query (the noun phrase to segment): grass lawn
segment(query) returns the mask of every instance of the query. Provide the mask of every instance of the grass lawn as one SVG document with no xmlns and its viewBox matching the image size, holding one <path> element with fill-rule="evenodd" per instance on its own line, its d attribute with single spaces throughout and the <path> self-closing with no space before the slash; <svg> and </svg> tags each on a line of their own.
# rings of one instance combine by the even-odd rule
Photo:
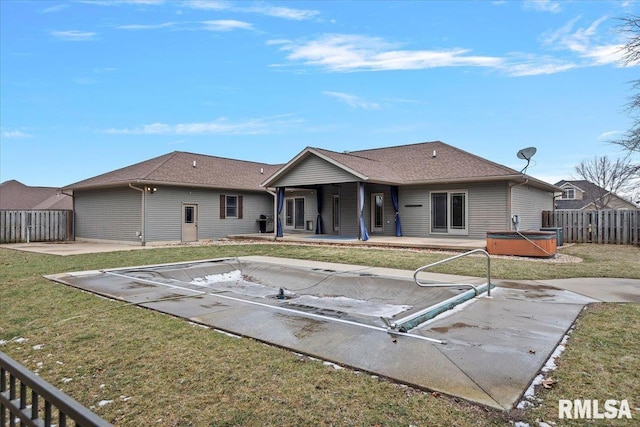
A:
<svg viewBox="0 0 640 427">
<path fill-rule="evenodd" d="M 634 416 L 632 420 L 597 420 L 589 425 L 638 425 L 640 400 L 640 304 L 599 304 L 589 306 L 579 318 L 565 350 L 557 361 L 558 369 L 549 373 L 557 383 L 537 394 L 541 401 L 534 406 L 503 413 L 451 398 L 402 386 L 367 374 L 335 368 L 294 353 L 248 339 L 230 337 L 163 314 L 103 298 L 42 279 L 42 275 L 73 271 L 162 263 L 231 256 L 263 255 L 409 269 L 449 256 L 445 254 L 421 251 L 271 244 L 243 244 L 163 248 L 61 257 L 0 249 L 0 344 L 1 350 L 112 423 L 123 426 L 326 425 L 380 426 L 472 426 L 513 425 L 513 421 L 525 421 L 535 427 L 537 419 L 564 425 L 584 425 L 584 420 L 558 420 L 558 399 L 628 399 Z M 625 246 L 575 245 L 561 251 L 584 260 L 578 263 L 545 263 L 501 258 L 492 260 L 492 276 L 497 279 L 542 279 L 576 277 L 623 277 L 640 279 L 640 248 Z M 469 257 L 432 271 L 484 277 L 486 259 Z"/>
</svg>

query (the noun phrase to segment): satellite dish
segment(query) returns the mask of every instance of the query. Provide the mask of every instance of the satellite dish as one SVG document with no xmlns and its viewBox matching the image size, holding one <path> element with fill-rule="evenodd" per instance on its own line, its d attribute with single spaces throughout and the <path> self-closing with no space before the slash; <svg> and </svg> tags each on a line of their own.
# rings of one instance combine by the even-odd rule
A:
<svg viewBox="0 0 640 427">
<path fill-rule="evenodd" d="M 528 147 L 518 151 L 517 156 L 519 158 L 527 161 L 527 163 L 525 167 L 520 171 L 520 173 L 524 173 L 527 169 L 529 165 L 530 161 L 530 160 L 535 154 L 537 150 L 535 147 Z"/>
<path fill-rule="evenodd" d="M 517 156 L 518 158 L 523 159 L 529 161 L 535 154 L 537 150 L 535 147 L 527 147 L 529 148 L 525 148 L 518 151 Z"/>
</svg>

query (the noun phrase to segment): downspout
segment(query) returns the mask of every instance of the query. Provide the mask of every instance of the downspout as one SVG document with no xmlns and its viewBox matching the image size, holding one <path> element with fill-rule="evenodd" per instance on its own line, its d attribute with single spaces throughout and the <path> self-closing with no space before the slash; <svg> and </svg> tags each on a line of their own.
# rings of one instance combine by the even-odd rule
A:
<svg viewBox="0 0 640 427">
<path fill-rule="evenodd" d="M 140 191 L 142 193 L 141 216 L 141 230 L 139 238 L 140 238 L 142 246 L 146 246 L 146 229 L 145 212 L 146 198 L 146 194 L 145 190 L 134 186 L 129 182 L 129 187 L 136 190 Z"/>
<path fill-rule="evenodd" d="M 73 241 L 75 241 L 75 197 L 73 192 L 73 190 L 71 194 L 66 193 L 62 190 L 61 189 L 61 194 L 69 196 L 72 198 L 72 219 L 71 217 L 72 236 L 67 236 L 68 240 Z"/>
</svg>

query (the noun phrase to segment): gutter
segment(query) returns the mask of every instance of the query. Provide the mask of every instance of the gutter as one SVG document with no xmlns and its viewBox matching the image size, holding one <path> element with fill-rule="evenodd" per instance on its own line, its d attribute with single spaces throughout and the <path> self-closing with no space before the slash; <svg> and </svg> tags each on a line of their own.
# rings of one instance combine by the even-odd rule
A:
<svg viewBox="0 0 640 427">
<path fill-rule="evenodd" d="M 75 241 L 75 228 L 76 230 L 75 223 L 75 197 L 73 193 L 73 191 L 69 194 L 64 192 L 64 189 L 60 189 L 60 194 L 66 195 L 72 198 L 72 220 L 71 218 L 72 223 L 72 236 L 68 236 L 68 240 Z"/>
<path fill-rule="evenodd" d="M 139 237 L 141 241 L 141 246 L 146 246 L 146 217 L 145 213 L 146 199 L 146 191 L 142 188 L 136 187 L 129 183 L 128 182 L 128 186 L 133 189 L 140 191 L 142 193 L 141 214 L 141 229 Z"/>
</svg>

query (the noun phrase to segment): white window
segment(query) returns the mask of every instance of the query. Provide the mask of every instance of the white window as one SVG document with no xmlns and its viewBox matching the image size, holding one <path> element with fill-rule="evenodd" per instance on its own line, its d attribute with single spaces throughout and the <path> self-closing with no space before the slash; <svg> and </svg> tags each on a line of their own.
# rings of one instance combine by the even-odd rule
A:
<svg viewBox="0 0 640 427">
<path fill-rule="evenodd" d="M 467 190 L 450 191 L 431 192 L 431 233 L 442 233 L 464 235 L 468 234 L 468 199 Z"/>
<path fill-rule="evenodd" d="M 238 197 L 236 196 L 226 196 L 226 218 L 237 218 L 238 216 Z"/>
<path fill-rule="evenodd" d="M 565 188 L 564 190 L 563 188 L 562 199 L 575 199 L 575 189 L 573 188 Z"/>
</svg>

